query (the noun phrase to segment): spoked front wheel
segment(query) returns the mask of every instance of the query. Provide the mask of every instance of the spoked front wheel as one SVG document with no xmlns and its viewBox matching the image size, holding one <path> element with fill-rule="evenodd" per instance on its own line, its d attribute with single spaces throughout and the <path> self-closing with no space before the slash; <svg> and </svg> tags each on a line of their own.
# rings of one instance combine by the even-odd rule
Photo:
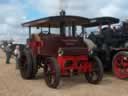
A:
<svg viewBox="0 0 128 96">
<path fill-rule="evenodd" d="M 123 79 L 128 78 L 128 52 L 124 51 L 121 51 L 117 53 L 114 57 L 112 63 L 113 68 L 113 72 L 117 78 Z"/>
<path fill-rule="evenodd" d="M 88 82 L 93 84 L 97 84 L 102 80 L 104 71 L 103 72 L 103 67 L 102 63 L 98 57 L 96 56 L 92 57 L 91 57 L 89 61 L 91 65 L 91 71 L 87 73 L 85 73 L 85 76 Z"/>
<path fill-rule="evenodd" d="M 59 84 L 60 80 L 60 68 L 55 58 L 53 57 L 47 57 L 45 61 L 44 73 L 45 77 L 45 81 L 48 86 L 52 88 L 57 88 Z"/>
</svg>

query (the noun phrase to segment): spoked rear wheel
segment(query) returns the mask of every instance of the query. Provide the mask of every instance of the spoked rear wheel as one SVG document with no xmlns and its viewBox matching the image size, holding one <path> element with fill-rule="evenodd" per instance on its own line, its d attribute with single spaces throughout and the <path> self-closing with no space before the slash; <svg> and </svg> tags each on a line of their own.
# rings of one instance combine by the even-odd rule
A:
<svg viewBox="0 0 128 96">
<path fill-rule="evenodd" d="M 88 82 L 93 84 L 97 84 L 101 81 L 103 77 L 103 72 L 104 74 L 103 70 L 103 66 L 102 63 L 98 57 L 96 56 L 92 57 L 91 57 L 90 61 L 91 65 L 91 72 L 86 73 L 85 76 Z"/>
<path fill-rule="evenodd" d="M 123 79 L 128 78 L 128 52 L 124 51 L 121 51 L 117 53 L 114 57 L 112 62 L 113 70 L 114 73 L 117 78 Z"/>
<path fill-rule="evenodd" d="M 60 80 L 60 68 L 55 58 L 51 57 L 47 57 L 46 60 L 44 70 L 45 80 L 47 85 L 52 88 L 57 88 L 59 84 Z"/>
</svg>

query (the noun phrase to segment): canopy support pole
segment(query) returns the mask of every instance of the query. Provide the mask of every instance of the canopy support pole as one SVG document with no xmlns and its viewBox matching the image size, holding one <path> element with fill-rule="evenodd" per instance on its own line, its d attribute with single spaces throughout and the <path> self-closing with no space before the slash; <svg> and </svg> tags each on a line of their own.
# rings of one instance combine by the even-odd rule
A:
<svg viewBox="0 0 128 96">
<path fill-rule="evenodd" d="M 29 38 L 31 38 L 31 27 L 29 25 Z"/>
<path fill-rule="evenodd" d="M 51 28 L 50 30 L 51 27 L 49 23 L 48 30 L 48 34 L 51 34 Z"/>
</svg>

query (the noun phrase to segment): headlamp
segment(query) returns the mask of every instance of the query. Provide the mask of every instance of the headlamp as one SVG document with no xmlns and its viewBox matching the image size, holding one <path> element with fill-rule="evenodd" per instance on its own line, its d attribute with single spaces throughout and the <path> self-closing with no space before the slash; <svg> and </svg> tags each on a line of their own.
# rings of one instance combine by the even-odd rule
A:
<svg viewBox="0 0 128 96">
<path fill-rule="evenodd" d="M 65 52 L 61 49 L 63 48 L 59 48 L 58 53 L 59 56 L 62 56 L 64 53 Z"/>
</svg>

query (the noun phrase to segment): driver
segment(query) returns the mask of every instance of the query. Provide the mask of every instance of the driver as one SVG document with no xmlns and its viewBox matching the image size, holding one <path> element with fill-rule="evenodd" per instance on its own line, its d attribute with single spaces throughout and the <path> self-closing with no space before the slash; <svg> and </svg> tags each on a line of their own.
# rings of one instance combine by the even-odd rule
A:
<svg viewBox="0 0 128 96">
<path fill-rule="evenodd" d="M 102 33 L 104 38 L 104 42 L 107 46 L 111 46 L 112 37 L 113 31 L 111 28 L 112 27 L 106 27 L 102 29 Z"/>
<path fill-rule="evenodd" d="M 110 58 L 110 54 L 111 48 L 110 50 L 112 43 L 112 37 L 113 31 L 110 26 L 109 24 L 108 27 L 103 28 L 102 31 L 103 36 L 104 40 L 104 42 L 102 46 L 103 50 L 105 50 L 107 57 L 106 55 L 107 58 L 105 59 L 109 60 Z"/>
</svg>

